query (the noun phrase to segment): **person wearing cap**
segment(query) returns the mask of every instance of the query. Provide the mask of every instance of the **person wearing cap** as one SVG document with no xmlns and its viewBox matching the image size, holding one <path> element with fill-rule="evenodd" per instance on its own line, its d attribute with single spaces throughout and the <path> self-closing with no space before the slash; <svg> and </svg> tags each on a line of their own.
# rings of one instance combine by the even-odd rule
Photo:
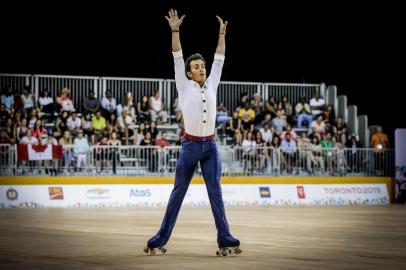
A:
<svg viewBox="0 0 406 270">
<path fill-rule="evenodd" d="M 147 246 L 143 251 L 147 253 L 156 248 L 162 250 L 170 237 L 187 190 L 198 164 L 200 164 L 207 189 L 212 211 L 217 229 L 217 242 L 220 249 L 229 248 L 237 254 L 242 251 L 239 249 L 240 241 L 231 235 L 225 212 L 220 182 L 221 174 L 221 159 L 215 141 L 215 128 L 217 97 L 217 89 L 219 84 L 225 56 L 225 37 L 227 23 L 217 16 L 220 26 L 217 48 L 209 77 L 206 79 L 206 64 L 204 58 L 199 54 L 192 54 L 184 63 L 179 34 L 180 26 L 185 16 L 179 18 L 176 10 L 170 10 L 167 19 L 172 32 L 172 50 L 174 59 L 176 88 L 178 92 L 179 102 L 184 118 L 185 135 L 177 162 L 176 167 L 175 184 L 169 200 L 161 228 L 156 235 L 149 239 Z"/>
</svg>

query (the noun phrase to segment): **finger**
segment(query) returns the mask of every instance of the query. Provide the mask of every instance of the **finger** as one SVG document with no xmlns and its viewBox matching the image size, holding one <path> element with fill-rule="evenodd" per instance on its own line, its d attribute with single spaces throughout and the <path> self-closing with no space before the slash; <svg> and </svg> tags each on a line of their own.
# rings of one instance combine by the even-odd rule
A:
<svg viewBox="0 0 406 270">
<path fill-rule="evenodd" d="M 223 20 L 218 16 L 216 14 L 216 17 L 221 24 L 223 24 Z"/>
<path fill-rule="evenodd" d="M 172 18 L 172 13 L 170 9 L 168 12 L 169 18 Z"/>
<path fill-rule="evenodd" d="M 174 10 L 174 13 L 175 17 L 179 17 L 178 16 L 177 10 Z"/>
<path fill-rule="evenodd" d="M 174 15 L 174 10 L 172 9 L 170 10 L 171 14 L 171 17 L 175 16 Z"/>
<path fill-rule="evenodd" d="M 169 21 L 171 19 L 167 16 L 165 16 L 166 20 Z"/>
<path fill-rule="evenodd" d="M 182 15 L 181 19 L 180 17 L 180 21 L 182 24 L 184 17 L 185 19 L 186 15 Z"/>
<path fill-rule="evenodd" d="M 228 24 L 228 21 L 225 21 L 224 26 L 224 28 L 225 30 Z"/>
</svg>

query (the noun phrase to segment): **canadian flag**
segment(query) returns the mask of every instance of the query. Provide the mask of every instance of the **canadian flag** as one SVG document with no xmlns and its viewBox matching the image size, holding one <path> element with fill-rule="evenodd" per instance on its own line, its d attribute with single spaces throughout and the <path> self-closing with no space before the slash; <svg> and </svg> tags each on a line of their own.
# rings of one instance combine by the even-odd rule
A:
<svg viewBox="0 0 406 270">
<path fill-rule="evenodd" d="M 19 161 L 28 160 L 43 160 L 62 159 L 63 154 L 62 145 L 46 145 L 48 144 L 40 145 L 42 144 L 34 145 L 21 144 L 17 145 L 17 158 Z"/>
</svg>

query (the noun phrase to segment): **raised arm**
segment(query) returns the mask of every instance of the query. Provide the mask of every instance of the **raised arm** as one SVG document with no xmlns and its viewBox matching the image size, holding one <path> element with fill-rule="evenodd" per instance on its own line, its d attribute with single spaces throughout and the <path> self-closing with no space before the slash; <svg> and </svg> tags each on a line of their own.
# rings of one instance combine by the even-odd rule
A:
<svg viewBox="0 0 406 270">
<path fill-rule="evenodd" d="M 170 9 L 168 13 L 170 17 L 166 16 L 165 17 L 168 22 L 172 32 L 172 51 L 175 52 L 180 51 L 181 49 L 180 36 L 179 38 L 180 25 L 182 24 L 184 17 L 185 19 L 185 15 L 184 15 L 180 18 L 178 18 L 177 10 Z"/>
<path fill-rule="evenodd" d="M 223 22 L 223 20 L 218 16 L 216 16 L 216 17 L 220 24 L 219 35 L 218 44 L 216 49 L 216 53 L 218 54 L 225 55 L 225 42 L 226 28 L 228 23 L 227 21 Z"/>
</svg>

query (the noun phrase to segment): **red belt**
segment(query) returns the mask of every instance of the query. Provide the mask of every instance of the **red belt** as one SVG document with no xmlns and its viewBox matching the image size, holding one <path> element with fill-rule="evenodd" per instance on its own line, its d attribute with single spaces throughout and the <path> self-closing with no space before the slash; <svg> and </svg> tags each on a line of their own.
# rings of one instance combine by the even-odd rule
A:
<svg viewBox="0 0 406 270">
<path fill-rule="evenodd" d="M 215 134 L 213 134 L 209 136 L 204 137 L 200 137 L 192 135 L 185 133 L 185 138 L 189 139 L 189 140 L 202 142 L 211 141 L 215 139 Z"/>
</svg>

